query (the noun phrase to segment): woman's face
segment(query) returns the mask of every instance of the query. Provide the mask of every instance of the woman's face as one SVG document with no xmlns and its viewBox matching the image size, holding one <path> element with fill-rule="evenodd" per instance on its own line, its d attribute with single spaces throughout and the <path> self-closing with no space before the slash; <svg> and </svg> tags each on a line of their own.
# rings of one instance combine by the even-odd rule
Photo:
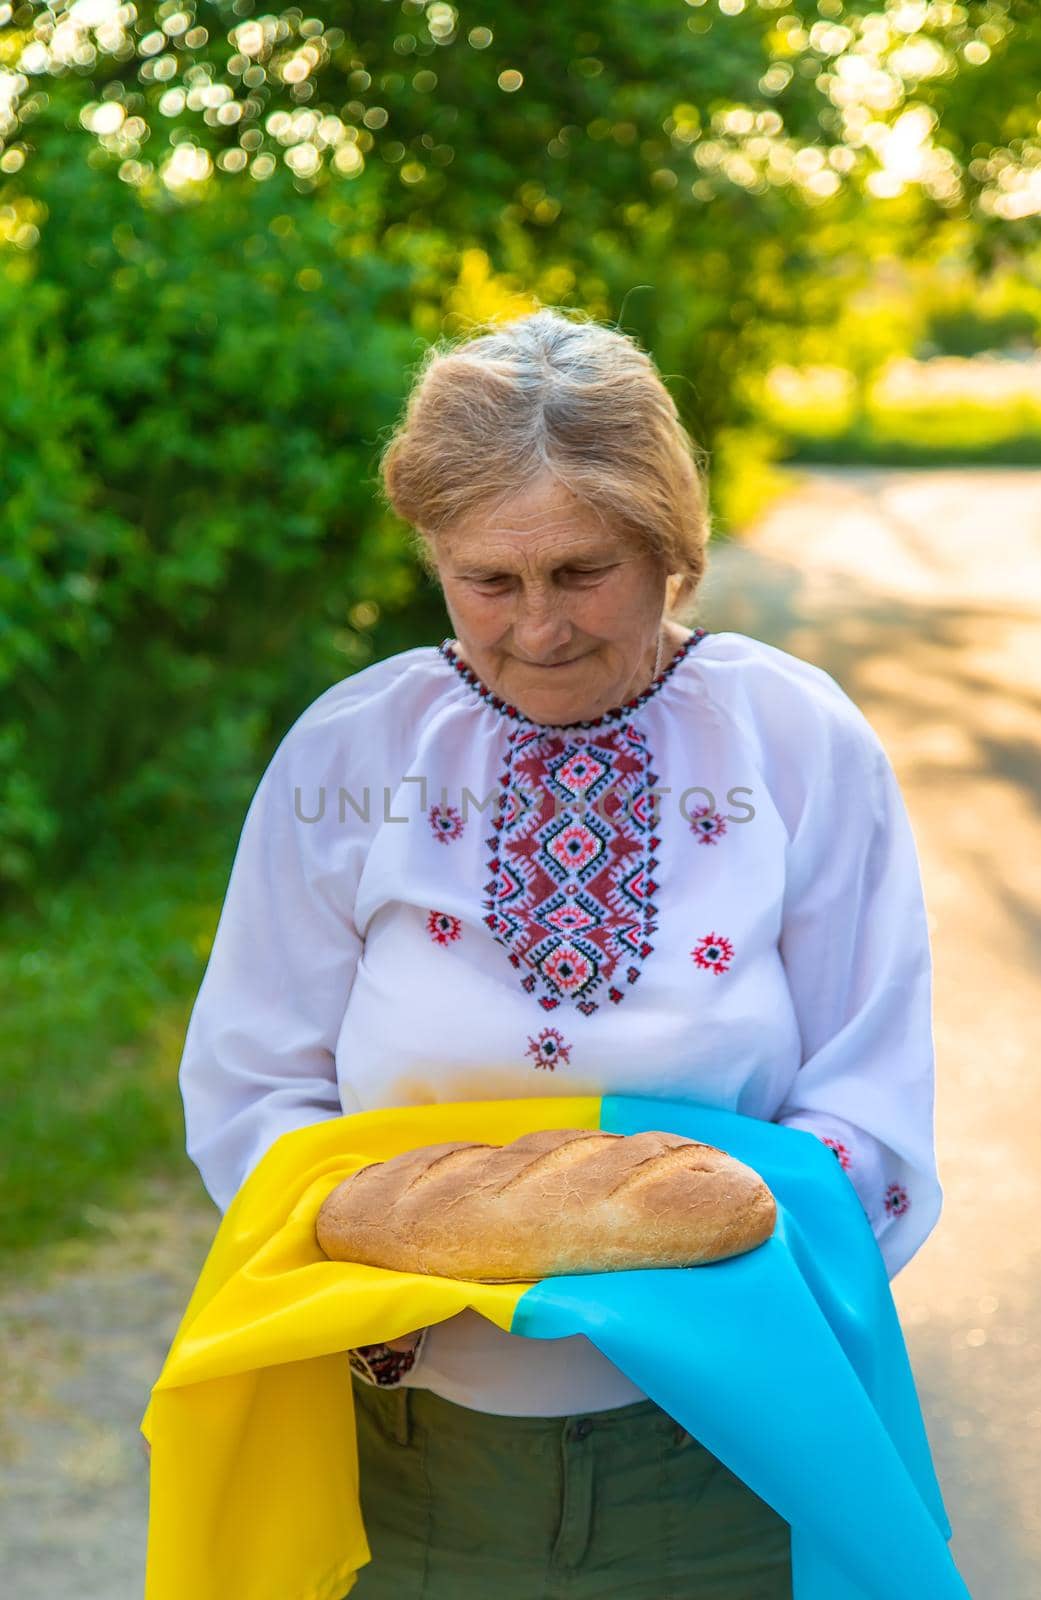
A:
<svg viewBox="0 0 1041 1600">
<path fill-rule="evenodd" d="M 554 724 L 592 719 L 641 692 L 652 680 L 666 595 L 666 575 L 662 561 L 623 535 L 609 530 L 596 514 L 545 474 L 527 490 L 509 500 L 495 512 L 446 529 L 434 542 L 434 558 L 462 657 L 487 688 L 536 722 Z"/>
</svg>

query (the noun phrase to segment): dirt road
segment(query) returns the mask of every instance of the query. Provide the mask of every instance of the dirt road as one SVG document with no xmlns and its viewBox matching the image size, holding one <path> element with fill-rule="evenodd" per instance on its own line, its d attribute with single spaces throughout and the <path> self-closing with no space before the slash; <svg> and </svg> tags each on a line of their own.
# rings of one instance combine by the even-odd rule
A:
<svg viewBox="0 0 1041 1600">
<path fill-rule="evenodd" d="M 874 469 L 809 472 L 800 492 L 773 511 L 746 545 L 724 547 L 703 589 L 705 626 L 751 633 L 826 668 L 862 708 L 882 739 L 898 773 L 918 844 L 933 939 L 938 1158 L 946 1205 L 937 1230 L 893 1284 L 954 1536 L 951 1549 L 975 1600 L 1037 1600 L 1041 1593 L 1041 1079 L 1041 602 L 1041 472 L 1006 469 L 911 471 Z"/>
<path fill-rule="evenodd" d="M 1041 1592 L 1041 1134 L 1041 961 L 1041 473 L 1006 469 L 813 471 L 743 545 L 717 549 L 703 593 L 704 625 L 750 633 L 826 667 L 876 726 L 898 771 L 918 841 L 934 938 L 938 1150 L 946 1210 L 932 1238 L 894 1284 L 954 1536 L 952 1548 L 974 1600 L 1037 1600 Z M 156 1185 L 133 1218 L 96 1218 L 108 1237 L 89 1251 L 70 1252 L 60 1273 L 43 1285 L 8 1288 L 0 1300 L 7 1360 L 0 1416 L 0 1560 L 11 1600 L 141 1600 L 148 1476 L 135 1430 L 207 1247 L 216 1216 L 189 1170 L 183 1185 Z"/>
</svg>

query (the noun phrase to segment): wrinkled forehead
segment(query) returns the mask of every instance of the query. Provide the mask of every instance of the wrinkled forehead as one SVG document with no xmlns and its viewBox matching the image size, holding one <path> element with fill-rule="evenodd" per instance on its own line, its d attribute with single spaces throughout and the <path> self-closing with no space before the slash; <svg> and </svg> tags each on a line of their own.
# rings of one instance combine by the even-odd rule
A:
<svg viewBox="0 0 1041 1600">
<path fill-rule="evenodd" d="M 525 565 L 567 559 L 605 559 L 634 553 L 638 546 L 631 533 L 601 514 L 598 509 L 569 495 L 516 497 L 481 509 L 443 529 L 434 542 L 438 556 L 453 563 L 513 559 Z"/>
</svg>

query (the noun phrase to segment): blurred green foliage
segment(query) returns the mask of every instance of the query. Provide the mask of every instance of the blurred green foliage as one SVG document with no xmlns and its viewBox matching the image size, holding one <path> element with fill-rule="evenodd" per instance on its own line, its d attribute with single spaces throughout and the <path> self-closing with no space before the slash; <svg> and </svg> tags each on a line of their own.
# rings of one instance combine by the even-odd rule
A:
<svg viewBox="0 0 1041 1600">
<path fill-rule="evenodd" d="M 804 417 L 801 431 L 797 417 L 789 418 L 790 446 L 785 459 L 794 463 L 845 464 L 928 467 L 972 462 L 996 465 L 1041 465 L 1041 402 L 1026 399 L 1011 407 L 991 407 L 953 397 L 941 406 L 933 402 L 917 407 L 871 407 L 863 421 L 827 428 L 823 413 L 815 408 L 810 418 Z"/>
<path fill-rule="evenodd" d="M 930 286 L 929 303 L 923 310 L 922 342 L 925 354 L 967 357 L 1002 348 L 1030 351 L 1038 344 L 1041 325 L 1041 284 L 1007 271 L 995 274 L 985 283 L 962 281 L 950 284 L 934 280 Z"/>
<path fill-rule="evenodd" d="M 877 286 L 853 298 L 832 329 L 832 341 L 810 336 L 803 343 L 804 365 L 781 364 L 745 384 L 766 435 L 784 439 L 782 462 L 843 462 L 925 466 L 963 462 L 1041 465 L 1041 360 L 1036 359 L 1041 325 L 1041 288 L 1006 269 L 994 272 L 985 286 L 974 284 L 968 272 L 906 265 L 883 290 Z"/>
<path fill-rule="evenodd" d="M 104 832 L 147 845 L 242 805 L 259 757 L 315 692 L 368 658 L 370 627 L 352 625 L 352 608 L 377 596 L 382 647 L 399 648 L 435 621 L 439 603 L 425 593 L 398 533 L 373 506 L 372 451 L 379 429 L 393 419 L 405 368 L 418 351 L 408 312 L 423 254 L 421 241 L 405 236 L 377 247 L 363 215 L 304 206 L 291 217 L 274 187 L 228 194 L 222 205 L 128 219 L 121 189 L 89 169 L 76 184 L 65 170 L 62 224 L 44 232 L 29 282 L 0 275 L 0 323 L 10 363 L 0 393 L 4 538 L 0 554 L 0 675 L 6 714 L 0 727 L 0 863 L 7 881 L 60 880 Z M 321 273 L 322 293 L 300 286 L 304 273 Z"/>
</svg>

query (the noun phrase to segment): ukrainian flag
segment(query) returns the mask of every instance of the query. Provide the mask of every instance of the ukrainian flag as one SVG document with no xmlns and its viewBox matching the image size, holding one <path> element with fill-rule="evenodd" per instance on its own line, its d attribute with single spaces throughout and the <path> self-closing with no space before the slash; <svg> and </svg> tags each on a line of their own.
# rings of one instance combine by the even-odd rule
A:
<svg viewBox="0 0 1041 1600">
<path fill-rule="evenodd" d="M 951 1536 L 884 1262 L 856 1192 L 827 1147 L 810 1133 L 685 1101 L 613 1096 L 546 1097 L 388 1108 L 325 1121 L 281 1136 L 244 1183 L 222 1220 L 140 1426 L 152 1447 L 146 1600 L 342 1600 L 371 1556 L 360 1513 L 352 1386 L 345 1349 L 402 1335 L 471 1307 L 512 1334 L 545 1339 L 581 1333 L 792 1525 L 794 1600 L 971 1600 L 946 1545 Z M 314 1219 L 327 1193 L 359 1167 L 421 1145 L 461 1139 L 504 1144 L 529 1131 L 564 1127 L 627 1134 L 657 1129 L 713 1144 L 757 1171 L 772 1189 L 779 1210 L 774 1235 L 745 1255 L 695 1267 L 553 1277 L 531 1284 L 481 1284 L 329 1261 L 316 1244 Z"/>
</svg>

